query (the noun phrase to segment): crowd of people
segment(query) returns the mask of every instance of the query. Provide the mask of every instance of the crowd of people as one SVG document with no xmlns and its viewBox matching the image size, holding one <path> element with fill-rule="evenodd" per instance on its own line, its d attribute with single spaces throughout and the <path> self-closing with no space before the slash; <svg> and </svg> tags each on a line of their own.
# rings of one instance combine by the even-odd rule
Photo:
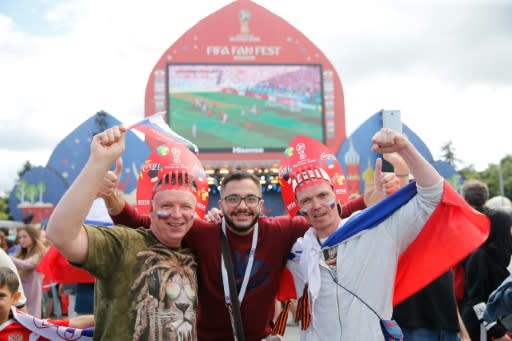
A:
<svg viewBox="0 0 512 341">
<path fill-rule="evenodd" d="M 42 275 L 35 271 L 51 242 L 72 265 L 86 270 L 95 277 L 94 317 L 87 315 L 87 322 L 70 319 L 69 326 L 80 328 L 94 324 L 94 340 L 277 340 L 283 331 L 275 304 L 290 273 L 292 291 L 287 299 L 296 300 L 296 312 L 292 318 L 300 324 L 300 340 L 457 340 L 511 340 L 502 319 L 506 306 L 492 310 L 478 309 L 487 299 L 504 282 L 510 283 L 508 267 L 512 253 L 512 212 L 484 207 L 489 195 L 487 187 L 481 182 L 469 181 L 463 185 L 461 198 L 403 135 L 384 128 L 372 137 L 373 150 L 386 156 L 395 167 L 395 173 L 383 173 L 381 159 L 376 161 L 374 178 L 365 195 L 345 203 L 341 202 L 327 170 L 317 163 L 302 164 L 281 174 L 284 185 L 290 186 L 294 194 L 293 202 L 300 210 L 296 216 L 265 217 L 262 213 L 264 203 L 259 179 L 246 171 L 234 171 L 224 177 L 217 210 L 211 209 L 205 219 L 201 219 L 197 210 L 198 192 L 192 169 L 180 163 L 164 165 L 152 192 L 150 214 L 142 215 L 126 201 L 118 189 L 118 173 L 110 170 L 124 152 L 126 128 L 115 126 L 92 137 L 90 159 L 56 206 L 45 231 L 49 242 L 40 236 L 41 230 L 29 225 L 17 230 L 18 249 L 5 258 L 0 267 L 0 294 L 4 289 L 9 300 L 1 322 L 16 318 L 19 307 L 36 318 L 42 315 Z M 94 203 L 102 198 L 115 226 L 100 226 L 84 223 Z"/>
</svg>

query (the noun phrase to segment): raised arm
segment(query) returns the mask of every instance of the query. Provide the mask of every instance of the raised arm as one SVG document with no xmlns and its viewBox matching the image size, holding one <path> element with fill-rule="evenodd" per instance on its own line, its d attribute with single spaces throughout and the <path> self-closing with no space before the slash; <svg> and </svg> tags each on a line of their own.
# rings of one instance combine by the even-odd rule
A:
<svg viewBox="0 0 512 341">
<path fill-rule="evenodd" d="M 118 158 L 116 161 L 116 166 L 114 170 L 106 172 L 97 195 L 104 200 L 110 216 L 115 225 L 122 225 L 135 228 L 141 227 L 149 228 L 151 221 L 149 216 L 139 214 L 125 199 L 122 191 L 118 190 L 118 185 L 122 168 L 122 159 Z"/>
<path fill-rule="evenodd" d="M 12 261 L 15 265 L 18 270 L 23 270 L 27 271 L 34 270 L 40 262 L 42 258 L 40 254 L 36 254 L 28 258 L 24 259 L 17 258 L 13 256 L 11 256 Z"/>
<path fill-rule="evenodd" d="M 88 245 L 88 238 L 83 223 L 101 186 L 105 174 L 114 162 L 124 151 L 125 143 L 125 127 L 116 126 L 94 136 L 91 143 L 91 153 L 87 162 L 81 172 L 58 203 L 50 218 L 47 229 L 47 237 L 68 260 L 78 263 L 82 263 L 87 259 Z"/>
<path fill-rule="evenodd" d="M 116 160 L 115 169 L 112 171 L 110 170 L 105 173 L 102 183 L 97 195 L 104 200 L 107 208 L 110 215 L 117 215 L 124 209 L 125 201 L 122 193 L 117 187 L 121 175 L 123 163 L 121 156 Z"/>
<path fill-rule="evenodd" d="M 115 215 L 110 214 L 113 221 L 116 225 L 123 225 L 129 227 L 136 228 L 141 227 L 148 228 L 150 227 L 151 219 L 149 216 L 140 214 L 133 206 L 128 203 L 129 202 L 124 201 L 123 208 L 119 214 Z"/>
<path fill-rule="evenodd" d="M 383 128 L 375 134 L 372 140 L 373 145 L 372 150 L 378 153 L 390 153 L 397 152 L 403 159 L 408 166 L 418 185 L 422 187 L 430 187 L 442 181 L 441 177 L 431 164 L 426 160 L 422 156 L 408 139 L 405 135 L 398 133 L 386 128 Z"/>
<path fill-rule="evenodd" d="M 372 179 L 366 183 L 364 195 L 364 202 L 367 208 L 383 200 L 386 196 L 395 192 L 402 187 L 400 179 L 395 173 L 386 172 L 382 172 L 382 160 L 378 158 L 376 161 L 373 179 Z M 385 156 L 390 154 L 384 154 Z"/>
</svg>

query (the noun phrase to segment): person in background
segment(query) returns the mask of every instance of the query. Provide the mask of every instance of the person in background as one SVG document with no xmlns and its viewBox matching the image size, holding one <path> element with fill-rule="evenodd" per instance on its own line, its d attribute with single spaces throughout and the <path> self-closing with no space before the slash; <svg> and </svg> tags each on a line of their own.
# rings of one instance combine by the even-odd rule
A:
<svg viewBox="0 0 512 341">
<path fill-rule="evenodd" d="M 7 252 L 9 248 L 8 241 L 9 232 L 9 228 L 5 227 L 0 227 L 0 248 Z"/>
<path fill-rule="evenodd" d="M 18 273 L 17 269 L 12 260 L 6 252 L 2 250 L 0 250 L 0 267 L 6 267 L 10 269 L 15 273 L 18 278 L 19 283 L 21 283 L 21 280 Z M 23 286 L 19 285 L 18 291 L 20 292 L 20 296 L 17 302 L 16 307 L 25 309 L 26 302 L 27 300 L 24 293 Z"/>
<path fill-rule="evenodd" d="M 497 319 L 503 317 L 511 317 L 512 311 L 512 273 L 503 281 L 497 289 L 492 292 L 487 301 L 484 313 L 484 321 L 488 324 L 496 323 Z M 512 214 L 512 203 L 508 198 L 501 196 L 497 196 L 488 200 L 485 205 L 488 208 L 494 210 L 500 210 Z M 512 331 L 511 325 L 508 325 L 507 331 Z M 510 272 L 510 263 L 508 269 Z"/>
<path fill-rule="evenodd" d="M 14 271 L 7 267 L 0 267 L 0 340 L 17 341 L 49 341 L 43 335 L 55 340 L 58 334 L 59 341 L 64 339 L 57 332 L 58 326 L 72 327 L 59 331 L 67 336 L 66 340 L 92 340 L 92 330 L 85 331 L 73 329 L 76 328 L 86 328 L 94 326 L 94 316 L 90 315 L 68 320 L 39 320 L 16 309 L 19 300 L 21 296 L 20 287 L 20 283 Z M 40 327 L 44 324 L 44 328 Z"/>
<path fill-rule="evenodd" d="M 512 225 L 512 217 L 510 213 L 502 210 L 488 210 L 487 213 L 491 223 L 491 231 L 486 241 L 474 252 L 469 256 L 465 264 L 465 285 L 464 296 L 462 304 L 461 314 L 472 340 L 475 341 L 486 340 L 490 341 L 492 336 L 497 341 L 510 341 L 512 339 L 505 334 L 505 330 L 498 325 L 486 331 L 485 326 L 480 322 L 481 318 L 475 311 L 475 306 L 488 300 L 489 296 L 506 278 L 509 274 L 508 267 L 512 253 L 512 237 L 511 233 Z"/>
<path fill-rule="evenodd" d="M 57 282 L 52 281 L 50 277 L 43 275 L 43 279 L 42 286 L 43 290 L 42 301 L 42 317 L 46 318 L 50 318 L 54 317 L 58 319 L 62 317 L 63 313 L 61 303 L 61 298 L 59 294 L 59 286 Z M 40 240 L 47 250 L 51 247 L 51 242 L 47 240 L 45 231 L 46 225 L 41 225 L 40 234 Z M 35 271 L 43 273 L 37 267 Z M 42 263 L 40 262 L 38 266 Z"/>
<path fill-rule="evenodd" d="M 17 229 L 17 237 L 20 249 L 16 255 L 10 256 L 20 275 L 21 281 L 27 300 L 27 312 L 31 315 L 37 317 L 41 317 L 42 296 L 42 285 L 43 275 L 35 270 L 46 252 L 46 248 L 40 239 L 40 229 L 30 225 L 26 225 Z"/>
<path fill-rule="evenodd" d="M 487 301 L 483 316 L 486 323 L 489 324 L 495 323 L 500 318 L 506 317 L 512 315 L 512 273 L 502 282 L 499 287 L 492 292 Z M 508 332 L 512 331 L 512 328 L 509 327 Z"/>
<path fill-rule="evenodd" d="M 489 198 L 489 191 L 488 186 L 484 183 L 478 180 L 474 179 L 467 179 L 461 187 L 461 194 L 465 201 L 471 206 L 478 211 L 483 213 L 485 208 L 484 207 Z"/>
<path fill-rule="evenodd" d="M 469 179 L 464 181 L 461 187 L 461 195 L 469 205 L 479 212 L 484 213 L 484 206 L 489 197 L 489 190 L 487 184 L 475 179 Z M 459 310 L 460 311 L 464 294 L 465 263 L 466 259 L 464 259 L 453 267 L 454 275 L 454 284 L 456 297 Z"/>
<path fill-rule="evenodd" d="M 492 198 L 491 198 L 485 203 L 485 207 L 495 210 L 503 210 L 508 212 L 512 214 L 512 201 L 506 197 L 504 196 L 496 196 Z"/>
</svg>

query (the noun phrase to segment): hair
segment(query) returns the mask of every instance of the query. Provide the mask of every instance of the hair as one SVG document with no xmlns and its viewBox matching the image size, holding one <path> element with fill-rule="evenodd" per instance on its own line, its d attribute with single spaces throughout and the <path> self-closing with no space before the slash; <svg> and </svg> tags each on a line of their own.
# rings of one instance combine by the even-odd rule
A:
<svg viewBox="0 0 512 341">
<path fill-rule="evenodd" d="M 240 181 L 248 179 L 252 181 L 258 188 L 261 194 L 261 186 L 260 181 L 255 175 L 250 173 L 246 171 L 237 170 L 232 172 L 225 176 L 222 182 L 222 189 L 224 189 L 227 185 L 229 183 L 233 181 Z"/>
<path fill-rule="evenodd" d="M 469 179 L 464 182 L 461 188 L 463 198 L 467 201 L 466 202 L 474 208 L 482 212 L 483 212 L 483 207 L 489 197 L 489 191 L 488 186 L 484 183 L 478 180 L 474 179 Z"/>
<path fill-rule="evenodd" d="M 0 267 L 0 286 L 7 286 L 8 288 L 11 293 L 15 293 L 18 291 L 20 283 L 16 274 L 14 271 L 7 267 Z"/>
<path fill-rule="evenodd" d="M 10 233 L 10 229 L 8 227 L 4 226 L 0 227 L 0 232 L 1 232 L 6 236 L 8 236 Z"/>
<path fill-rule="evenodd" d="M 7 241 L 9 234 L 9 228 L 5 227 L 0 227 L 0 248 L 4 250 L 5 251 L 7 251 L 9 247 L 8 240 Z"/>
<path fill-rule="evenodd" d="M 29 248 L 21 248 L 15 256 L 16 258 L 25 259 L 32 257 L 34 255 L 40 255 L 41 259 L 46 251 L 46 247 L 40 239 L 40 230 L 34 226 L 30 225 L 24 225 L 24 226 L 17 228 L 17 236 L 20 231 L 25 231 L 29 236 L 32 240 L 32 246 Z"/>
<path fill-rule="evenodd" d="M 490 233 L 486 241 L 483 243 L 481 247 L 493 255 L 493 258 L 497 264 L 501 264 L 504 268 L 509 264 L 512 253 L 512 237 L 511 233 L 512 223 L 512 215 L 508 212 L 501 210 L 497 210 L 487 209 L 485 212 L 490 220 Z"/>
</svg>

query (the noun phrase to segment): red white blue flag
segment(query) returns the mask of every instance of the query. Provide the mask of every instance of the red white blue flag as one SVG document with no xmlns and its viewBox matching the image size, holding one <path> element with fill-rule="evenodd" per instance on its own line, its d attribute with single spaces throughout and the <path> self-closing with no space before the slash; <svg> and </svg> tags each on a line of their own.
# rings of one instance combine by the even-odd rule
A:
<svg viewBox="0 0 512 341">
<path fill-rule="evenodd" d="M 50 320 L 37 318 L 18 310 L 13 307 L 11 310 L 14 320 L 33 333 L 29 337 L 30 340 L 36 340 L 40 341 L 44 340 L 57 341 L 92 341 L 94 329 L 92 328 L 81 329 L 58 325 L 61 320 L 52 321 Z M 10 336 L 8 340 L 12 340 Z"/>
<path fill-rule="evenodd" d="M 167 145 L 177 143 L 184 144 L 194 153 L 198 154 L 199 152 L 197 145 L 173 131 L 168 125 L 163 118 L 164 112 L 159 112 L 148 117 L 128 127 L 127 129 L 134 129 L 141 132 L 145 135 L 146 142 L 154 149 L 158 148 L 161 145 Z"/>
</svg>

